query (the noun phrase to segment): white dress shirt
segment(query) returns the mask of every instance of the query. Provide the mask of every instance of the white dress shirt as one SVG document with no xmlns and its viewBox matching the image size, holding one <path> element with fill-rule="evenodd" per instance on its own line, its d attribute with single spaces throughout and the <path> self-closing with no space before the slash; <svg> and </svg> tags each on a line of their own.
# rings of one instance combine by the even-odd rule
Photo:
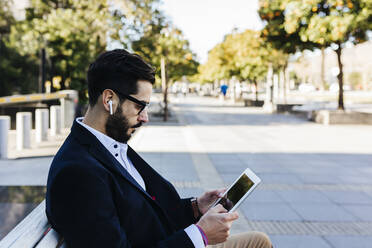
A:
<svg viewBox="0 0 372 248">
<path fill-rule="evenodd" d="M 103 145 L 127 171 L 143 189 L 146 192 L 146 187 L 145 182 L 128 157 L 127 154 L 128 144 L 118 142 L 110 137 L 89 126 L 82 122 L 83 121 L 83 117 L 76 118 L 77 123 L 78 123 L 84 127 L 94 135 Z M 200 232 L 198 228 L 194 224 L 184 229 L 187 234 L 196 248 L 204 248 L 205 246 Z"/>
</svg>

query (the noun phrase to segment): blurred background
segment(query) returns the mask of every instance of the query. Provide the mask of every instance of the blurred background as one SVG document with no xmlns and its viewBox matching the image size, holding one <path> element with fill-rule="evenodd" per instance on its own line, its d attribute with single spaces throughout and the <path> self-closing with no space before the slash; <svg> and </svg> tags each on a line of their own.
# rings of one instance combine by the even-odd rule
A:
<svg viewBox="0 0 372 248">
<path fill-rule="evenodd" d="M 220 186 L 227 185 L 247 166 L 252 167 L 267 182 L 251 205 L 244 208 L 245 219 L 253 221 L 249 228 L 266 231 L 280 247 L 370 247 L 372 240 L 372 227 L 372 181 L 366 177 L 372 176 L 372 131 L 372 0 L 163 0 L 0 0 L 0 240 L 44 198 L 46 178 L 51 159 L 67 135 L 74 118 L 85 113 L 88 101 L 86 74 L 89 65 L 102 51 L 123 48 L 141 55 L 156 68 L 156 81 L 150 109 L 150 126 L 141 128 L 132 144 L 153 162 L 155 168 L 169 176 L 183 193 L 198 193 L 205 189 L 194 153 L 205 153 L 220 179 Z M 188 161 L 182 169 L 194 173 L 197 179 L 188 181 L 177 176 L 162 158 L 170 153 L 180 155 L 176 160 Z M 152 148 L 144 144 L 143 132 L 155 139 L 162 138 L 150 132 L 151 128 L 166 135 L 166 141 L 182 148 L 174 152 L 165 142 L 163 148 Z M 189 141 L 190 130 L 201 143 L 200 149 L 185 147 L 182 140 Z M 192 127 L 173 136 L 166 131 L 186 127 Z M 315 232 L 307 223 L 318 225 Z M 238 225 L 237 231 L 247 231 L 244 227 Z M 336 177 L 325 177 L 335 173 Z"/>
</svg>

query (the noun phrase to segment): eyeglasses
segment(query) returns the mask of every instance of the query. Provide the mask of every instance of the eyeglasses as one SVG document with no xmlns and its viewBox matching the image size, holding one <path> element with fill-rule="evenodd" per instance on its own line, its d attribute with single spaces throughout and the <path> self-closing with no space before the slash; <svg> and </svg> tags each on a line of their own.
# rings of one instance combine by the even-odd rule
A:
<svg viewBox="0 0 372 248">
<path fill-rule="evenodd" d="M 145 102 L 146 101 L 141 101 L 129 95 L 124 94 L 117 91 L 113 91 L 116 93 L 122 98 L 125 98 L 135 103 L 140 106 L 140 109 L 137 115 L 138 115 L 144 110 L 148 107 L 149 103 Z"/>
</svg>

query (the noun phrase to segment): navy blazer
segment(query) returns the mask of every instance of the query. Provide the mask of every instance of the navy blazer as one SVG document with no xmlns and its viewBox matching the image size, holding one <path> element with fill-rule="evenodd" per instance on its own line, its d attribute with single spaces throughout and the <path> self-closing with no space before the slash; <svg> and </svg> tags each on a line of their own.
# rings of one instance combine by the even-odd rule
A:
<svg viewBox="0 0 372 248">
<path fill-rule="evenodd" d="M 121 247 L 172 247 L 183 248 L 194 247 L 192 242 L 183 229 L 196 222 L 189 199 L 181 199 L 173 186 L 146 163 L 132 148 L 128 147 L 128 156 L 142 177 L 146 185 L 146 191 L 144 191 L 125 169 L 99 141 L 94 135 L 75 121 L 72 127 L 71 132 L 56 155 L 51 165 L 48 177 L 46 199 L 46 213 L 49 221 L 54 229 L 63 236 L 68 247 L 108 247 L 112 248 Z"/>
</svg>

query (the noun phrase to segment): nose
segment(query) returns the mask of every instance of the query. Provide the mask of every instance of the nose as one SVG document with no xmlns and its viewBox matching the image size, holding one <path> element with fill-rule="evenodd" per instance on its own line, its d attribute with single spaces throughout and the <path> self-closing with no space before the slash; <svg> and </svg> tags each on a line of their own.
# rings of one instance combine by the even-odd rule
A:
<svg viewBox="0 0 372 248">
<path fill-rule="evenodd" d="M 148 117 L 147 108 L 146 108 L 139 114 L 138 119 L 138 120 L 144 123 L 147 123 L 149 121 Z"/>
</svg>

